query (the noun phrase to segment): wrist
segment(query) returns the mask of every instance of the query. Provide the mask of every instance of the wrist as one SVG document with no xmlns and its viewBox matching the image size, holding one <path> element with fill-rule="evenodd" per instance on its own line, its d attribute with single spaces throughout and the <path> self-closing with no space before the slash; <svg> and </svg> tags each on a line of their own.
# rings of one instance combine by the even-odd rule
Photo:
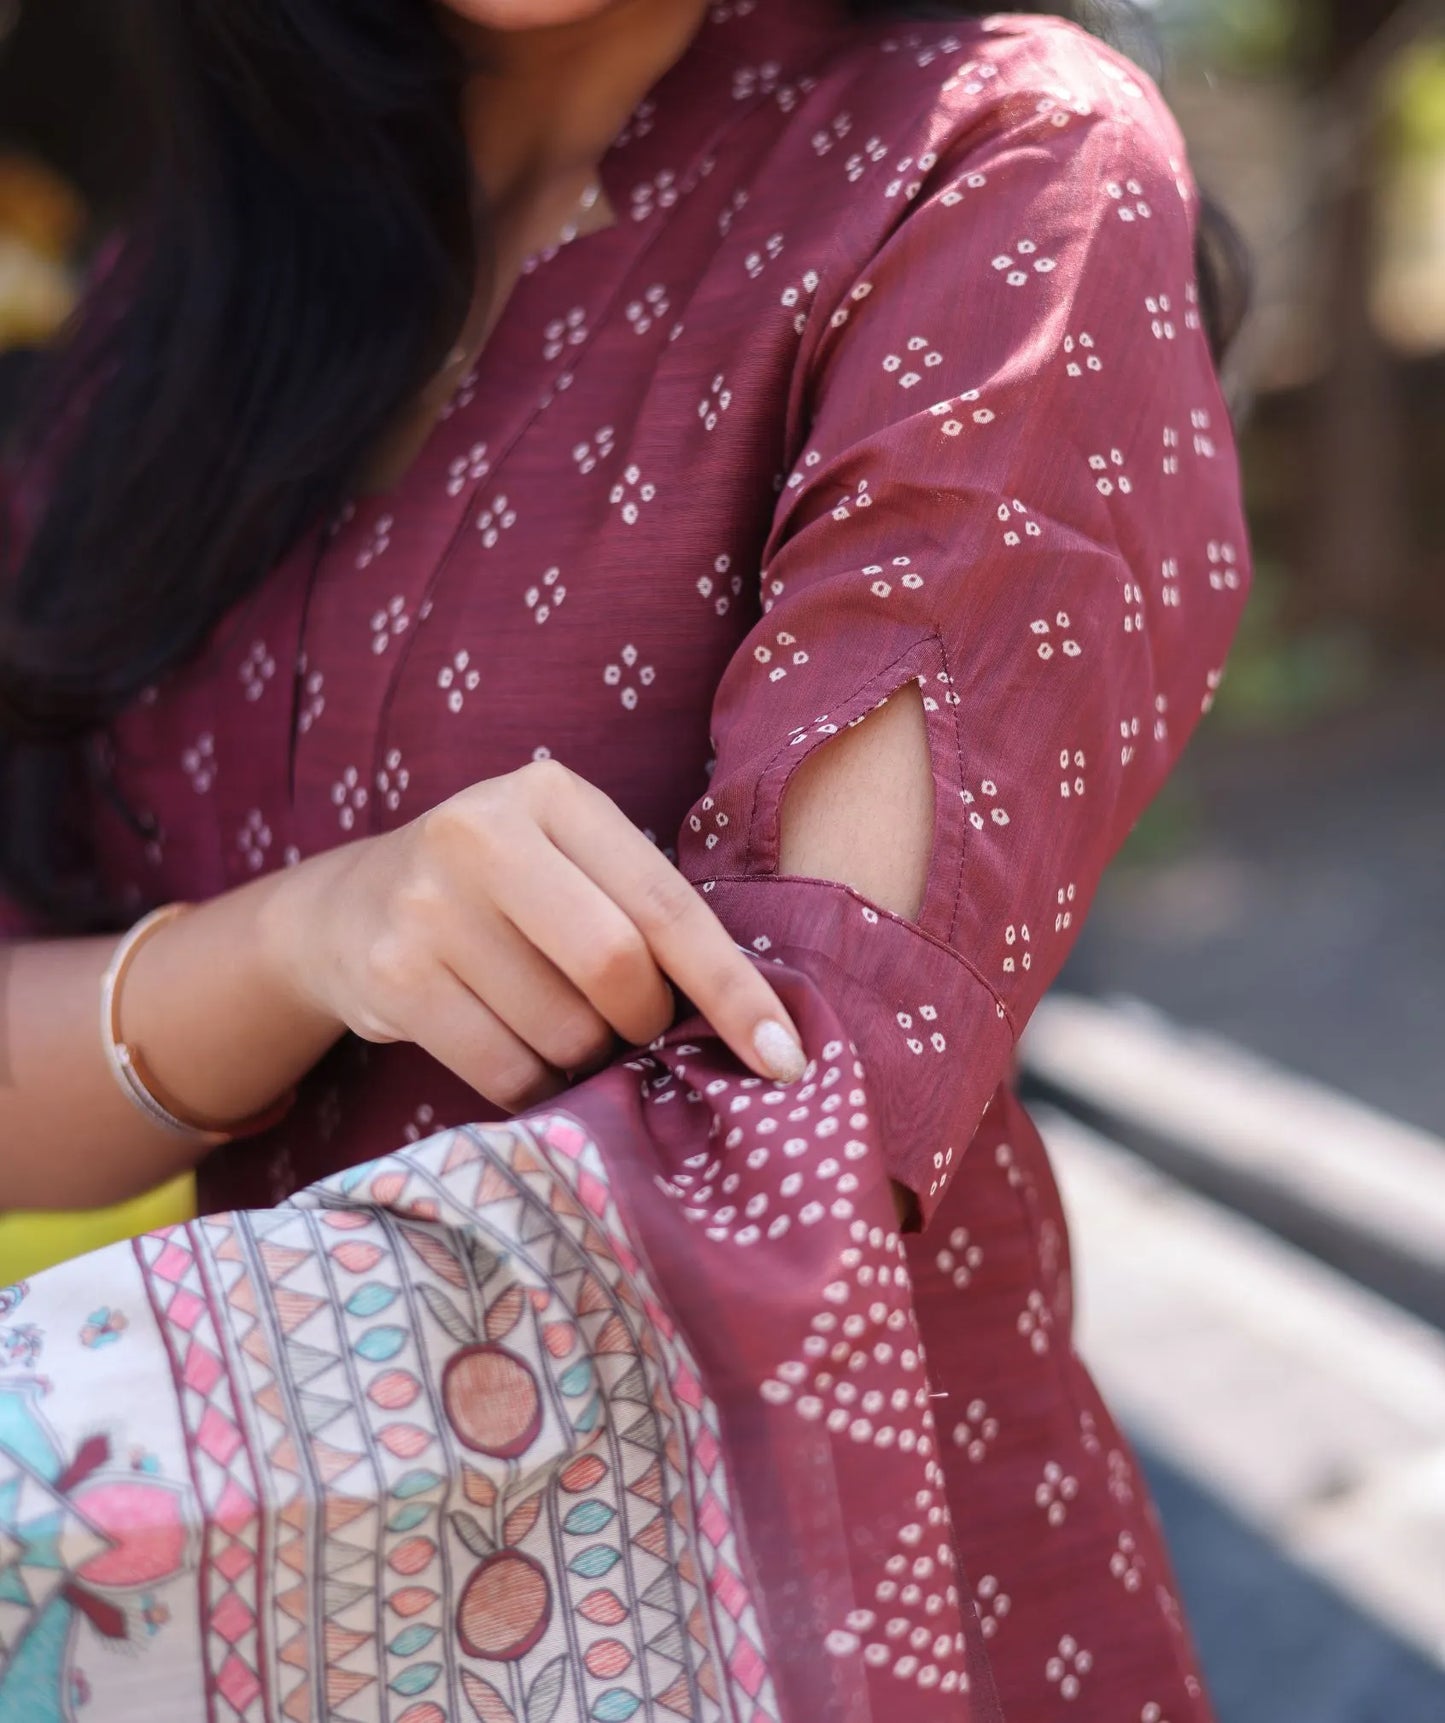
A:
<svg viewBox="0 0 1445 1723">
<path fill-rule="evenodd" d="M 328 852 L 278 872 L 252 888 L 259 894 L 256 915 L 257 951 L 266 991 L 277 999 L 287 1013 L 304 1021 L 310 1030 L 340 1034 L 346 1025 L 327 1005 L 324 984 L 328 968 L 324 948 L 324 931 L 328 923 L 328 908 L 340 877 L 352 860 L 348 852 L 360 846 L 351 845 L 342 850 Z"/>
</svg>

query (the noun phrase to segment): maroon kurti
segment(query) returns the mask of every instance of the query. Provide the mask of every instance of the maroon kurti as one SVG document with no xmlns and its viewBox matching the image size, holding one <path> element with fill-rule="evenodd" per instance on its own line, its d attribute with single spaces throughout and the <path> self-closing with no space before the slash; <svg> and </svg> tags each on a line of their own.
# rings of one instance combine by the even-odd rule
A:
<svg viewBox="0 0 1445 1723">
<path fill-rule="evenodd" d="M 1039 1137 L 1008 1086 L 1014 1040 L 1069 950 L 1107 861 L 1164 779 L 1217 684 L 1248 574 L 1234 447 L 1201 322 L 1191 245 L 1198 202 L 1175 123 L 1140 72 L 1069 25 L 1034 17 L 855 28 L 802 0 L 726 0 L 601 163 L 617 224 L 532 261 L 480 359 L 403 481 L 296 551 L 190 666 L 115 725 L 114 782 L 134 821 L 98 809 L 105 869 L 137 904 L 205 897 L 344 841 L 397 827 L 467 785 L 550 755 L 597 784 L 676 861 L 785 993 L 817 1063 L 801 1089 L 768 1090 L 696 1021 L 572 1089 L 559 1104 L 600 1147 L 626 1216 L 718 1394 L 745 1555 L 786 1717 L 961 1716 L 959 1625 L 976 1601 L 1008 1722 L 1201 1723 L 1209 1716 L 1139 1473 L 1071 1347 L 1068 1235 Z M 935 791 L 935 849 L 922 912 L 908 922 L 837 884 L 778 875 L 779 810 L 791 774 L 810 752 L 912 680 L 924 693 Z M 311 1180 L 494 1110 L 415 1049 L 346 1043 L 314 1075 L 282 1128 L 216 1154 L 201 1174 L 206 1209 L 274 1204 Z M 883 1170 L 916 1190 L 929 1225 L 906 1249 L 911 1290 L 881 1215 Z M 892 1511 L 900 1464 L 917 1468 L 916 1520 Z M 952 1590 L 955 1550 L 976 1598 Z"/>
</svg>

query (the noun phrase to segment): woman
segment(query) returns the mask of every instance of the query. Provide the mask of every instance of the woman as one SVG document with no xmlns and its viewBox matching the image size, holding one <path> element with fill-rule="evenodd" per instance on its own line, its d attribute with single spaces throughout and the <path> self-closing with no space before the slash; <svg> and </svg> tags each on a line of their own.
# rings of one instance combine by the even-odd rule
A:
<svg viewBox="0 0 1445 1723">
<path fill-rule="evenodd" d="M 1068 950 L 1105 862 L 1165 777 L 1217 684 L 1245 584 L 1238 477 L 1206 328 L 1220 301 L 1194 269 L 1200 211 L 1176 128 L 1134 66 L 1060 17 L 850 18 L 831 0 L 446 0 L 308 0 L 285 12 L 151 0 L 146 58 L 163 99 L 159 194 L 94 298 L 17 499 L 0 661 L 6 731 L 12 1086 L 0 1099 L 10 1203 L 106 1202 L 198 1161 L 203 1210 L 241 1210 L 53 1272 L 19 1300 L 0 1408 L 0 1510 L 12 1580 L 0 1580 L 0 1717 L 61 1716 L 83 1684 L 93 1717 L 665 1718 L 1202 1720 L 1208 1712 L 1139 1473 L 1071 1348 L 1067 1233 L 1040 1142 L 1008 1086 L 1014 1038 Z"/>
</svg>

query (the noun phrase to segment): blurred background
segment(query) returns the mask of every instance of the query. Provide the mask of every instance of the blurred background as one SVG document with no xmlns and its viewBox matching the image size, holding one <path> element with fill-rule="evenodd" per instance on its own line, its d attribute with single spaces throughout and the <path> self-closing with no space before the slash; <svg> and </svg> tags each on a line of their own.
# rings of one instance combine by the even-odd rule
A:
<svg viewBox="0 0 1445 1723">
<path fill-rule="evenodd" d="M 1253 254 L 1257 304 L 1228 379 L 1241 419 L 1258 570 L 1256 597 L 1212 720 L 1107 881 L 1072 964 L 1027 1038 L 1027 1079 L 1057 1158 L 1076 1233 L 1082 1343 L 1151 1469 L 1223 1723 L 1445 1723 L 1445 594 L 1445 0 L 1158 0 L 1145 8 L 1168 60 L 1167 88 L 1189 136 L 1198 175 L 1238 221 Z M 114 0 L 0 0 L 0 427 L 11 411 L 31 353 L 59 325 L 139 163 L 107 72 Z M 185 1198 L 173 1191 L 145 1211 L 63 1232 L 0 1232 L 0 1278 L 165 1215 Z"/>
</svg>

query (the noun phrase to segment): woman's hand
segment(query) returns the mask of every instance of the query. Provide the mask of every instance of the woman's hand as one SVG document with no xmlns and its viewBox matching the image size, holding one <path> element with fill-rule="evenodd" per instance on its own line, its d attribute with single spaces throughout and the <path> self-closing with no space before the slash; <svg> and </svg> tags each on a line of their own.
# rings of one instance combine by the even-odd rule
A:
<svg viewBox="0 0 1445 1723">
<path fill-rule="evenodd" d="M 645 1045 L 671 1025 L 676 1010 L 669 977 L 748 1066 L 775 1081 L 795 1081 L 806 1064 L 795 1028 L 776 995 L 696 891 L 604 793 L 555 761 L 544 761 L 477 784 L 400 829 L 315 858 L 293 870 L 271 899 L 264 937 L 282 981 L 299 1002 L 373 1042 L 416 1042 L 500 1108 L 516 1112 L 562 1091 L 572 1077 L 606 1063 L 616 1041 Z"/>
</svg>

